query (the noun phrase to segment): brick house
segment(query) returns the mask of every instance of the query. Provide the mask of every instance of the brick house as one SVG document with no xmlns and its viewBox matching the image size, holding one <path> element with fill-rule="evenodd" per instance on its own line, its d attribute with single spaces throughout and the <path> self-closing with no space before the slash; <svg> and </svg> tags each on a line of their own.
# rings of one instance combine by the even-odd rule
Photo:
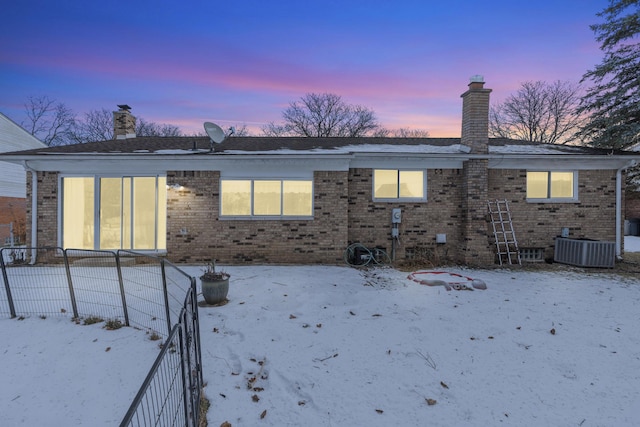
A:
<svg viewBox="0 0 640 427">
<path fill-rule="evenodd" d="M 31 171 L 29 183 L 29 218 L 35 217 L 34 226 L 29 232 L 30 245 L 101 249 L 131 248 L 165 255 L 173 262 L 200 262 L 213 258 L 228 264 L 251 263 L 343 263 L 344 250 L 352 243 L 384 248 L 397 262 L 425 255 L 472 265 L 491 265 L 496 261 L 492 230 L 487 218 L 487 200 L 508 200 L 519 245 L 551 258 L 556 238 L 565 227 L 570 237 L 614 241 L 618 255 L 623 254 L 624 170 L 640 160 L 639 153 L 601 151 L 592 148 L 539 144 L 520 141 L 488 138 L 489 90 L 481 79 L 474 79 L 462 97 L 462 134 L 460 138 L 306 138 L 230 137 L 216 145 L 206 137 L 134 137 L 135 120 L 126 105 L 114 113 L 115 140 L 5 154 L 0 159 L 25 164 Z M 392 223 L 393 210 L 400 210 L 400 223 Z"/>
<path fill-rule="evenodd" d="M 0 162 L 0 247 L 10 239 L 10 232 L 13 231 L 14 237 L 14 242 L 24 239 L 26 211 L 26 173 L 23 166 L 5 162 Z M 0 153 L 19 150 L 46 147 L 44 144 L 6 116 L 0 112 Z"/>
</svg>

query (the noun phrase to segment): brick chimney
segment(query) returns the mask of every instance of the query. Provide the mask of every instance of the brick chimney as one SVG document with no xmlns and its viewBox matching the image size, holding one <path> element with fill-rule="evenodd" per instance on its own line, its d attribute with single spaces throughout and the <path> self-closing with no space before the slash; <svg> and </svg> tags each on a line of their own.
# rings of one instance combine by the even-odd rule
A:
<svg viewBox="0 0 640 427">
<path fill-rule="evenodd" d="M 463 162 L 462 204 L 463 212 L 461 231 L 463 244 L 463 251 L 462 262 L 468 265 L 479 266 L 487 266 L 495 263 L 495 255 L 490 245 L 488 224 L 486 218 L 488 194 L 488 158 L 472 158 Z M 489 99 L 490 89 L 484 89 L 484 80 L 482 76 L 477 75 L 472 77 L 467 91 L 461 95 L 463 99 L 462 128 L 461 144 L 469 148 L 470 154 L 488 154 L 488 139 Z"/>
<path fill-rule="evenodd" d="M 463 100 L 461 143 L 469 148 L 471 153 L 480 154 L 484 154 L 488 153 L 488 135 L 489 113 L 489 100 L 491 89 L 484 89 L 484 76 L 476 75 L 471 77 L 470 81 L 469 88 L 462 96 Z"/>
<path fill-rule="evenodd" d="M 113 136 L 114 139 L 120 139 L 135 138 L 136 136 L 135 131 L 136 119 L 130 112 L 131 107 L 125 104 L 121 105 L 118 105 L 119 110 L 113 112 L 114 131 Z"/>
</svg>

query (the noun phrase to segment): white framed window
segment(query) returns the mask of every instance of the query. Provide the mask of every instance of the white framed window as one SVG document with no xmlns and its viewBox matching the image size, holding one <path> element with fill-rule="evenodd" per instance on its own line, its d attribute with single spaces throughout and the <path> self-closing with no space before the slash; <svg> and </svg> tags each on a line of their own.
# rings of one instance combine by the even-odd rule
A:
<svg viewBox="0 0 640 427">
<path fill-rule="evenodd" d="M 166 250 L 166 176 L 134 176 L 122 177 L 100 176 L 63 176 L 60 181 L 61 195 L 61 246 L 65 248 L 105 250 L 127 249 L 138 250 Z"/>
<path fill-rule="evenodd" d="M 527 200 L 534 201 L 565 202 L 572 202 L 577 201 L 578 177 L 576 171 L 527 171 L 526 186 Z"/>
<path fill-rule="evenodd" d="M 313 217 L 313 181 L 304 179 L 220 179 L 220 211 L 221 217 L 271 218 L 296 217 Z"/>
<path fill-rule="evenodd" d="M 426 174 L 424 170 L 410 170 L 388 169 L 374 169 L 373 174 L 373 199 L 379 201 L 426 201 Z"/>
</svg>

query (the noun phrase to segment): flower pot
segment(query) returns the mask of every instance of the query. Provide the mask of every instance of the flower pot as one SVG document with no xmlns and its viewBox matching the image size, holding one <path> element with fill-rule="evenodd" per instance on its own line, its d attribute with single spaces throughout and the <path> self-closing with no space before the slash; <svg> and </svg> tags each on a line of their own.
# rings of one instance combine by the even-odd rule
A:
<svg viewBox="0 0 640 427">
<path fill-rule="evenodd" d="M 228 293 L 229 287 L 229 277 L 222 279 L 210 280 L 201 278 L 201 287 L 203 296 L 207 304 L 217 304 L 223 302 L 226 298 Z"/>
</svg>

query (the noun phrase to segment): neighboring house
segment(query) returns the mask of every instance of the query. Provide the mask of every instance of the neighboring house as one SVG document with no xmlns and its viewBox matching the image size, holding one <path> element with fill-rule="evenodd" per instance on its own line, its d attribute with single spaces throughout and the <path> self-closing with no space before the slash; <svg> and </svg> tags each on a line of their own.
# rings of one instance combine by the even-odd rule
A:
<svg viewBox="0 0 640 427">
<path fill-rule="evenodd" d="M 492 265 L 496 259 L 492 228 L 487 219 L 487 200 L 508 200 L 519 246 L 547 258 L 553 256 L 555 238 L 566 228 L 570 237 L 614 241 L 618 254 L 622 254 L 624 170 L 640 159 L 640 154 L 488 138 L 489 93 L 482 80 L 475 78 L 463 95 L 462 138 L 304 138 L 232 137 L 213 145 L 207 137 L 134 137 L 135 120 L 126 106 L 114 114 L 116 140 L 4 154 L 0 159 L 26 165 L 38 179 L 29 181 L 30 214 L 37 218 L 29 236 L 31 245 L 97 249 L 132 249 L 166 255 L 173 262 L 200 262 L 214 258 L 223 263 L 342 263 L 346 247 L 357 242 L 369 248 L 381 247 L 401 262 L 425 256 L 473 265 Z M 400 224 L 392 224 L 392 210 L 400 209 Z"/>
<path fill-rule="evenodd" d="M 637 165 L 629 171 L 630 176 L 635 176 L 632 183 L 626 188 L 625 211 L 625 219 L 634 224 L 634 225 L 628 228 L 628 234 L 640 235 L 640 165 Z M 631 147 L 629 150 L 640 154 L 640 142 Z"/>
<path fill-rule="evenodd" d="M 26 213 L 26 173 L 23 166 L 16 164 L 4 162 L 0 162 L 0 247 L 8 240 L 10 235 L 10 228 L 9 223 L 13 225 L 14 238 L 24 237 Z M 37 139 L 2 113 L 0 113 L 0 153 L 21 150 L 47 147 Z"/>
</svg>

